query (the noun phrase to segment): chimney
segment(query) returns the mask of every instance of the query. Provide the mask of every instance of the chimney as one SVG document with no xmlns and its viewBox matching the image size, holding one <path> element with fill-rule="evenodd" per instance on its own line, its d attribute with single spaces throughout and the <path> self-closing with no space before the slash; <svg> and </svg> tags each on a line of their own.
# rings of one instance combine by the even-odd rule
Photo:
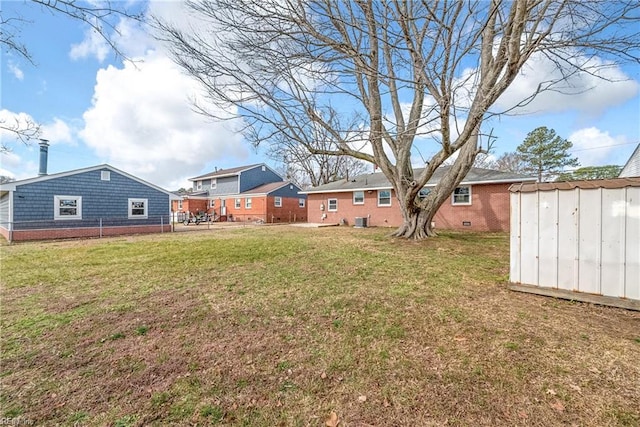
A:
<svg viewBox="0 0 640 427">
<path fill-rule="evenodd" d="M 42 176 L 47 175 L 48 152 L 48 146 L 49 148 L 48 140 L 40 139 L 41 142 L 39 143 L 40 147 L 39 170 L 38 176 Z"/>
</svg>

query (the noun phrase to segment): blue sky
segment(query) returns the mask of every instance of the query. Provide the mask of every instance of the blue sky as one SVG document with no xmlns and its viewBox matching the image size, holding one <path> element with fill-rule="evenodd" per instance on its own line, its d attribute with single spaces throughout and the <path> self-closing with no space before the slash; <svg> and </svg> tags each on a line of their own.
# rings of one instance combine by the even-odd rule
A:
<svg viewBox="0 0 640 427">
<path fill-rule="evenodd" d="M 264 155 L 264 149 L 256 150 L 243 140 L 233 122 L 213 123 L 192 112 L 189 99 L 200 96 L 200 88 L 180 72 L 157 44 L 139 28 L 126 23 L 120 23 L 121 35 L 115 39 L 126 53 L 141 62 L 124 63 L 108 50 L 103 40 L 91 36 L 87 25 L 50 12 L 29 2 L 7 1 L 1 3 L 3 16 L 20 15 L 28 22 L 20 26 L 20 41 L 26 45 L 33 57 L 35 66 L 13 53 L 2 52 L 0 110 L 5 121 L 17 115 L 27 115 L 44 126 L 42 137 L 50 141 L 48 172 L 53 173 L 107 163 L 168 189 L 176 189 L 189 184 L 185 179 L 219 168 L 262 162 L 271 163 Z M 537 113 L 515 117 L 502 117 L 485 124 L 485 131 L 492 129 L 497 138 L 494 149 L 495 156 L 515 149 L 532 129 L 545 125 L 574 143 L 574 153 L 584 166 L 611 164 L 624 164 L 640 140 L 640 70 L 636 66 L 611 70 L 626 80 L 615 84 L 598 81 L 573 82 L 578 86 L 593 87 L 590 91 L 571 97 L 559 97 L 556 93 L 540 97 L 532 107 Z M 25 146 L 2 133 L 3 143 L 13 148 L 10 153 L 0 155 L 0 174 L 22 179 L 38 175 L 38 145 Z M 516 97 L 530 82 L 531 77 L 544 72 L 548 64 L 534 61 L 528 71 L 503 98 L 505 105 L 510 97 Z M 179 14 L 180 2 L 155 2 L 151 5 L 158 14 Z"/>
</svg>

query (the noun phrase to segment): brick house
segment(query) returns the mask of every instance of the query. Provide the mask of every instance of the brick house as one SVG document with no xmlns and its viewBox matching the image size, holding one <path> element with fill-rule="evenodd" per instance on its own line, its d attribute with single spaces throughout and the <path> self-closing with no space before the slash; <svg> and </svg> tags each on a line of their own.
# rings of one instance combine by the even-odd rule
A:
<svg viewBox="0 0 640 427">
<path fill-rule="evenodd" d="M 257 164 L 227 169 L 222 169 L 189 179 L 193 184 L 192 192 L 182 196 L 182 200 L 172 202 L 172 211 L 176 213 L 206 213 L 223 221 L 262 221 L 267 223 L 290 222 L 307 222 L 307 216 L 306 195 L 299 195 L 300 189 L 294 184 L 285 180 L 278 174 L 264 164 Z"/>
<path fill-rule="evenodd" d="M 309 222 L 343 223 L 354 225 L 357 218 L 366 218 L 367 225 L 398 227 L 403 222 L 397 199 L 390 183 L 384 175 L 380 172 L 360 175 L 350 180 L 340 180 L 303 191 L 308 197 Z M 514 183 L 535 181 L 534 177 L 480 168 L 472 168 L 460 185 L 452 194 L 449 200 L 440 207 L 434 218 L 435 228 L 481 231 L 509 231 L 510 204 L 509 187 Z M 438 169 L 421 192 L 427 194 L 430 187 L 434 187 L 449 167 L 444 166 Z"/>
</svg>

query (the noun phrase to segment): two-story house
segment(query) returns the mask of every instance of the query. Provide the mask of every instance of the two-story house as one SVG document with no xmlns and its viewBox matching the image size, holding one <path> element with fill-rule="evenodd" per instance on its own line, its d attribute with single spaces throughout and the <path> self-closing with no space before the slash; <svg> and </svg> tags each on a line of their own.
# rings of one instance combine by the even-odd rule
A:
<svg viewBox="0 0 640 427">
<path fill-rule="evenodd" d="M 192 192 L 182 196 L 182 200 L 173 202 L 172 208 L 173 212 L 196 214 L 205 213 L 221 221 L 262 221 L 266 223 L 291 222 L 307 222 L 306 195 L 297 194 L 302 190 L 293 183 L 285 181 L 281 176 L 264 164 L 255 164 L 233 168 L 216 170 L 212 172 L 189 179 L 193 184 Z"/>
</svg>

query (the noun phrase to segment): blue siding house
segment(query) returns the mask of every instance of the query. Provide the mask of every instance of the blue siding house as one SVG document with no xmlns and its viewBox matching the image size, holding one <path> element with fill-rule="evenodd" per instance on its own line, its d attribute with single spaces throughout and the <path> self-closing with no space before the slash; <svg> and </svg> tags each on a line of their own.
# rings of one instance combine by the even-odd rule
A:
<svg viewBox="0 0 640 427">
<path fill-rule="evenodd" d="M 44 174 L 34 178 L 7 183 L 0 185 L 0 232 L 8 241 L 34 240 L 79 237 L 99 237 L 111 235 L 161 232 L 170 231 L 170 207 L 171 199 L 176 198 L 170 192 L 104 163 L 97 166 L 49 175 Z"/>
<path fill-rule="evenodd" d="M 233 168 L 216 170 L 190 179 L 193 183 L 192 192 L 184 196 L 180 202 L 174 202 L 173 211 L 179 213 L 206 213 L 221 220 L 246 221 L 260 221 L 269 223 L 284 222 L 306 222 L 307 218 L 306 195 L 299 195 L 301 189 L 294 184 L 284 180 L 281 176 L 264 164 L 254 164 Z"/>
</svg>

